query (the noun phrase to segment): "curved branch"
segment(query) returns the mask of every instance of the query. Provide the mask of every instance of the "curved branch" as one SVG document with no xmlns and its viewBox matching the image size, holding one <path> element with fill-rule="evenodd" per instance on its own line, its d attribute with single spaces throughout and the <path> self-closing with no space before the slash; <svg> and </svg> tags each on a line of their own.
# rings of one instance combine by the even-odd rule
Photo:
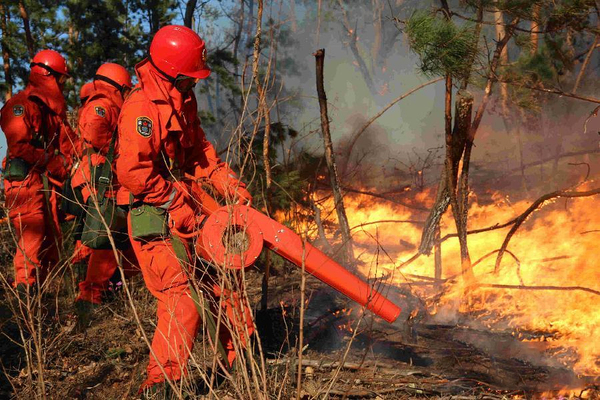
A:
<svg viewBox="0 0 600 400">
<path fill-rule="evenodd" d="M 427 86 L 440 81 L 444 79 L 443 77 L 439 77 L 422 84 L 414 88 L 400 96 L 395 99 L 391 102 L 378 113 L 369 120 L 354 136 L 348 148 L 346 157 L 349 158 L 356 143 L 358 139 L 375 120 L 377 119 L 390 108 L 397 103 L 415 92 Z"/>
<path fill-rule="evenodd" d="M 527 218 L 545 202 L 551 199 L 561 197 L 568 198 L 587 197 L 600 194 L 600 187 L 592 190 L 583 192 L 577 192 L 561 190 L 546 194 L 537 199 L 529 208 L 515 219 L 514 224 L 508 233 L 498 253 L 495 266 L 494 273 L 498 272 L 504 252 L 505 252 L 512 237 Z"/>
</svg>

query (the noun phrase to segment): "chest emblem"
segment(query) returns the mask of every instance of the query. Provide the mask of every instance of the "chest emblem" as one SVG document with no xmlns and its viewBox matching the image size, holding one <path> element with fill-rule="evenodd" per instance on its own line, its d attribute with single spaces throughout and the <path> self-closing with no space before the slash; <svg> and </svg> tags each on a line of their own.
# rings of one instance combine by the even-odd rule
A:
<svg viewBox="0 0 600 400">
<path fill-rule="evenodd" d="M 14 106 L 13 107 L 13 112 L 14 116 L 19 117 L 23 116 L 24 112 L 24 106 L 22 105 L 16 105 Z"/>
<path fill-rule="evenodd" d="M 99 106 L 97 106 L 94 108 L 97 115 L 103 118 L 105 118 L 106 111 L 103 107 Z"/>
<path fill-rule="evenodd" d="M 151 119 L 147 117 L 143 116 L 136 118 L 136 128 L 138 133 L 142 136 L 146 138 L 150 137 L 152 134 L 153 127 L 153 123 Z"/>
</svg>

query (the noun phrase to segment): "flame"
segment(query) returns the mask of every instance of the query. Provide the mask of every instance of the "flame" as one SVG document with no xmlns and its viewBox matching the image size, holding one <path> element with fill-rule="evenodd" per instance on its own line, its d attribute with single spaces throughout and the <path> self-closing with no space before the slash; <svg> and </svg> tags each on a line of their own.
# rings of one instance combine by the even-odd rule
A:
<svg viewBox="0 0 600 400">
<path fill-rule="evenodd" d="M 600 284 L 600 273 L 597 250 L 600 232 L 589 232 L 600 228 L 600 198 L 596 197 L 549 201 L 523 224 L 511 240 L 508 249 L 517 259 L 505 253 L 498 274 L 494 273 L 495 253 L 481 260 L 473 268 L 475 279 L 468 288 L 461 276 L 460 250 L 457 238 L 447 239 L 441 244 L 443 272 L 443 296 L 433 296 L 434 256 L 421 256 L 403 268 L 398 267 L 417 253 L 423 225 L 416 222 L 425 220 L 427 214 L 364 195 L 349 195 L 345 197 L 346 210 L 353 235 L 355 254 L 365 275 L 372 277 L 384 277 L 388 283 L 404 287 L 409 286 L 413 292 L 428 301 L 429 312 L 434 318 L 449 319 L 467 314 L 491 329 L 509 330 L 522 341 L 537 342 L 549 356 L 581 374 L 600 375 L 600 313 L 598 307 Z M 493 204 L 481 204 L 472 196 L 469 214 L 469 229 L 483 228 L 508 221 L 521 214 L 531 203 L 525 201 L 511 202 L 507 196 L 497 193 L 491 196 Z M 471 259 L 473 263 L 500 247 L 510 227 L 468 236 Z M 321 204 L 323 220 L 336 221 L 333 199 Z M 456 232 L 449 211 L 441 222 L 442 235 Z M 421 204 L 430 203 L 434 197 L 432 193 L 420 192 L 412 195 Z"/>
</svg>

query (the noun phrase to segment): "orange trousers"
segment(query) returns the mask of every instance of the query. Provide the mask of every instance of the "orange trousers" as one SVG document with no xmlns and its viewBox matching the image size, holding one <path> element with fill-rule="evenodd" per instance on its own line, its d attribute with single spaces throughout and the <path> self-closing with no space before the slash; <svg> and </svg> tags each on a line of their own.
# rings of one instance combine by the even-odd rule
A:
<svg viewBox="0 0 600 400">
<path fill-rule="evenodd" d="M 88 249 L 81 252 L 89 253 L 88 267 L 85 280 L 79 283 L 79 287 L 80 293 L 77 299 L 97 304 L 102 304 L 102 293 L 108 289 L 108 282 L 118 268 L 118 263 L 112 249 L 90 249 L 83 244 L 81 248 Z M 135 254 L 131 247 L 124 250 L 118 250 L 126 277 L 130 277 L 139 273 L 139 269 Z"/>
<path fill-rule="evenodd" d="M 157 310 L 158 321 L 152 344 L 152 350 L 147 370 L 147 378 L 139 391 L 165 380 L 165 375 L 172 380 L 179 380 L 186 372 L 186 367 L 195 339 L 200 327 L 201 319 L 191 295 L 189 283 L 189 272 L 184 270 L 172 247 L 170 239 L 159 239 L 146 242 L 132 240 L 132 246 L 139 262 L 147 288 L 158 299 Z M 209 296 L 211 304 L 219 304 L 219 297 L 222 296 L 221 303 L 229 322 L 241 332 L 245 331 L 239 338 L 244 338 L 247 332 L 252 335 L 253 329 L 252 315 L 248 306 L 244 307 L 245 313 L 240 313 L 241 303 L 236 295 L 227 291 L 222 291 L 217 284 L 210 284 L 210 278 L 204 277 L 202 281 L 204 287 L 213 288 L 204 295 Z M 227 352 L 228 361 L 231 365 L 236 356 L 231 332 L 222 325 L 219 330 L 220 338 Z"/>
<path fill-rule="evenodd" d="M 9 217 L 14 230 L 17 246 L 13 261 L 15 273 L 14 285 L 22 283 L 28 285 L 43 283 L 48 274 L 57 263 L 59 258 L 59 250 L 62 245 L 62 238 L 58 219 L 57 194 L 51 185 L 48 194 L 48 198 L 46 202 L 41 174 L 32 171 L 24 181 L 4 181 L 6 201 L 5 205 L 9 212 Z"/>
</svg>

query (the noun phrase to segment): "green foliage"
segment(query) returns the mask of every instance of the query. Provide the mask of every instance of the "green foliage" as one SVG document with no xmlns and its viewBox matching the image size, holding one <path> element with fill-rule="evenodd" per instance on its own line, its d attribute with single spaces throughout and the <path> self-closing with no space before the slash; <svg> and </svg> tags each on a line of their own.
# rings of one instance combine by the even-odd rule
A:
<svg viewBox="0 0 600 400">
<path fill-rule="evenodd" d="M 427 12 L 419 11 L 413 14 L 406 23 L 405 31 L 408 37 L 410 47 L 420 58 L 420 70 L 428 76 L 443 76 L 450 73 L 454 78 L 461 79 L 469 75 L 472 63 L 477 54 L 477 39 L 473 28 L 470 24 L 460 28 L 452 22 Z"/>
</svg>

